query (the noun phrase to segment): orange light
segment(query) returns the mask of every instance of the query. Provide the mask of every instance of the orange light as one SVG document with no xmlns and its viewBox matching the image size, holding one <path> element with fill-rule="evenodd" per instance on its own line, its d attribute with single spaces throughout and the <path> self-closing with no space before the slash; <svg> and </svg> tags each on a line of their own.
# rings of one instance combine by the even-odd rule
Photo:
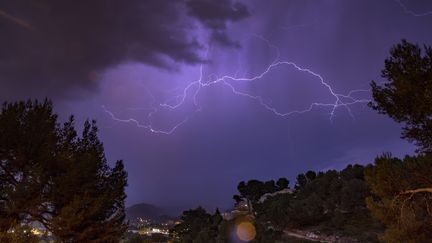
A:
<svg viewBox="0 0 432 243">
<path fill-rule="evenodd" d="M 252 223 L 245 221 L 247 222 L 242 222 L 236 225 L 236 232 L 237 236 L 240 240 L 248 242 L 254 239 L 256 235 L 256 231 L 254 226 Z"/>
</svg>

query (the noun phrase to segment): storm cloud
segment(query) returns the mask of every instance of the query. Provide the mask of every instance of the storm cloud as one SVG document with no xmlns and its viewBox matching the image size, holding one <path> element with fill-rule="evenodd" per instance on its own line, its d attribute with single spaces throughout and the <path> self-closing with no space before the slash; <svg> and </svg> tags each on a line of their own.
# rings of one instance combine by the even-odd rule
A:
<svg viewBox="0 0 432 243">
<path fill-rule="evenodd" d="M 175 63 L 197 64 L 205 61 L 199 54 L 205 44 L 199 39 L 200 27 L 212 31 L 218 31 L 208 37 L 228 46 L 235 45 L 224 32 L 227 22 L 234 22 L 247 17 L 249 12 L 245 5 L 234 3 L 228 0 L 213 2 L 208 1 L 144 0 L 133 0 L 125 1 L 117 0 L 67 1 L 45 0 L 0 1 L 0 81 L 3 87 L 1 94 L 3 98 L 7 98 L 9 93 L 22 89 L 31 90 L 27 95 L 37 95 L 40 90 L 43 95 L 58 96 L 66 94 L 72 88 L 79 87 L 92 90 L 98 87 L 100 73 L 114 65 L 129 62 L 138 62 L 172 70 Z"/>
<path fill-rule="evenodd" d="M 234 22 L 242 19 L 248 17 L 250 13 L 246 5 L 239 2 L 231 3 L 230 0 L 212 1 L 214 0 L 191 0 L 187 2 L 188 11 L 189 15 L 198 19 L 208 28 L 212 30 L 211 39 L 215 43 L 223 46 L 230 47 L 240 47 L 239 43 L 235 41 L 230 39 L 226 32 L 227 24 L 229 22 Z"/>
</svg>

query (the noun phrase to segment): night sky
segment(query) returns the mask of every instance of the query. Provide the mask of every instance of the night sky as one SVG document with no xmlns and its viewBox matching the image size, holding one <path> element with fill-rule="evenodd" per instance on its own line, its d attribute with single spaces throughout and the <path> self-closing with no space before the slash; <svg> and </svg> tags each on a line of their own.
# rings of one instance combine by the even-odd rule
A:
<svg viewBox="0 0 432 243">
<path fill-rule="evenodd" d="M 165 206 L 188 208 L 198 206 L 227 208 L 231 206 L 238 182 L 251 179 L 267 180 L 288 177 L 293 187 L 295 175 L 308 170 L 342 169 L 348 163 L 371 163 L 377 155 L 387 152 L 400 156 L 413 153 L 414 147 L 400 138 L 400 125 L 370 109 L 366 103 L 370 99 L 369 84 L 372 80 L 383 82 L 380 75 L 390 48 L 402 39 L 421 44 L 432 44 L 432 3 L 428 0 L 357 0 L 264 0 L 233 1 L 229 0 L 108 0 L 76 1 L 41 0 L 0 0 L 0 102 L 32 98 L 51 97 L 62 121 L 70 114 L 76 115 L 78 127 L 87 118 L 96 119 L 109 162 L 123 158 L 129 177 L 127 205 L 144 202 Z"/>
</svg>

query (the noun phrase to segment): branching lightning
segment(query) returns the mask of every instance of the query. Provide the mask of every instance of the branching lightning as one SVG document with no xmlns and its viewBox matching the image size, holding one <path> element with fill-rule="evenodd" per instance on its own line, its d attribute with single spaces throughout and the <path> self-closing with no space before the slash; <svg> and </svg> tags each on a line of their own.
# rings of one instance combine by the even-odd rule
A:
<svg viewBox="0 0 432 243">
<path fill-rule="evenodd" d="M 186 118 L 182 121 L 173 126 L 171 129 L 167 130 L 162 130 L 154 129 L 152 125 L 150 124 L 144 124 L 133 118 L 123 119 L 117 117 L 110 111 L 104 106 L 102 106 L 102 108 L 114 121 L 126 123 L 131 123 L 135 124 L 138 128 L 144 128 L 149 130 L 150 132 L 155 133 L 164 134 L 168 135 L 173 133 L 178 127 L 185 123 L 188 119 L 189 118 Z M 152 114 L 154 113 L 150 113 L 148 114 Z"/>
<path fill-rule="evenodd" d="M 317 73 L 306 67 L 302 67 L 294 62 L 290 61 L 280 60 L 280 55 L 278 47 L 273 45 L 267 40 L 260 36 L 254 36 L 266 42 L 268 46 L 276 51 L 276 59 L 264 69 L 264 71 L 254 76 L 246 77 L 248 76 L 241 77 L 226 75 L 218 77 L 216 74 L 207 75 L 207 81 L 204 81 L 204 63 L 199 66 L 199 78 L 189 83 L 184 87 L 179 95 L 172 97 L 171 102 L 166 102 L 155 105 L 151 108 L 144 108 L 150 111 L 147 116 L 150 122 L 143 123 L 133 118 L 123 119 L 118 117 L 104 105 L 102 108 L 114 121 L 135 124 L 137 127 L 146 129 L 153 133 L 170 134 L 174 132 L 190 118 L 188 117 L 172 126 L 166 130 L 161 130 L 153 128 L 151 121 L 153 115 L 163 110 L 173 111 L 183 107 L 188 99 L 192 99 L 195 108 L 195 112 L 202 110 L 197 98 L 202 89 L 211 87 L 218 84 L 224 85 L 235 95 L 251 99 L 255 101 L 264 108 L 276 116 L 283 117 L 288 117 L 292 115 L 310 112 L 315 108 L 322 107 L 330 110 L 329 117 L 332 122 L 337 108 L 343 108 L 354 118 L 350 106 L 361 103 L 366 103 L 370 101 L 369 99 L 358 99 L 353 96 L 355 93 L 368 92 L 371 90 L 365 89 L 360 89 L 352 90 L 346 94 L 337 93 L 331 85 L 325 80 L 321 74 Z M 286 112 L 282 112 L 275 107 L 267 103 L 263 97 L 250 93 L 237 90 L 233 83 L 257 82 L 276 69 L 284 67 L 290 67 L 296 70 L 312 77 L 317 80 L 317 83 L 326 89 L 329 96 L 333 97 L 334 102 L 330 103 L 314 102 L 304 109 L 298 110 L 293 110 Z"/>
</svg>

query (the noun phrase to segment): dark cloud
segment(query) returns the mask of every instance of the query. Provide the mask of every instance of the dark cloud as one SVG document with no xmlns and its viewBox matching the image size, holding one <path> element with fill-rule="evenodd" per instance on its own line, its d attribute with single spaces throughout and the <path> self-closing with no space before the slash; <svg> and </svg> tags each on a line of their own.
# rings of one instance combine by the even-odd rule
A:
<svg viewBox="0 0 432 243">
<path fill-rule="evenodd" d="M 222 0 L 218 1 L 210 0 L 189 0 L 186 4 L 188 8 L 189 15 L 199 20 L 208 28 L 212 30 L 211 36 L 213 41 L 217 44 L 228 47 L 239 47 L 239 43 L 230 39 L 230 38 L 226 33 L 227 23 L 230 22 L 238 21 L 247 17 L 251 15 L 246 5 L 239 2 L 235 2 L 233 3 L 229 0 Z"/>
<path fill-rule="evenodd" d="M 233 3 L 229 0 L 220 0 L 216 1 L 212 0 L 189 0 L 186 4 L 188 8 L 190 15 L 202 21 L 207 27 L 214 29 L 226 29 L 226 21 L 236 21 L 244 18 L 250 15 L 248 8 L 244 4 L 237 2 Z"/>
<path fill-rule="evenodd" d="M 3 87 L 7 87 L 8 93 L 17 92 L 21 89 L 32 90 L 37 94 L 37 90 L 43 90 L 43 95 L 63 94 L 72 87 L 79 86 L 91 89 L 97 86 L 99 74 L 107 68 L 123 62 L 140 62 L 164 68 L 170 68 L 167 60 L 192 64 L 203 62 L 198 52 L 203 46 L 198 42 L 192 18 L 186 16 L 185 10 L 195 14 L 190 15 L 203 23 L 206 28 L 215 29 L 210 23 L 217 23 L 225 29 L 227 21 L 236 21 L 246 15 L 247 10 L 244 5 L 232 4 L 228 1 L 213 1 L 213 5 L 201 4 L 172 0 L 130 0 L 126 1 L 116 0 L 69 1 L 47 0 L 19 0 L 15 1 L 0 1 L 0 81 Z M 202 15 L 209 11 L 208 6 L 216 10 L 208 20 Z M 226 45 L 230 44 L 227 36 L 223 36 L 226 40 Z M 4 88 L 1 96 L 7 96 Z"/>
<path fill-rule="evenodd" d="M 229 38 L 229 37 L 225 32 L 221 31 L 213 31 L 211 35 L 211 40 L 217 44 L 227 47 L 240 48 L 240 46 L 239 42 L 233 40 Z"/>
</svg>

